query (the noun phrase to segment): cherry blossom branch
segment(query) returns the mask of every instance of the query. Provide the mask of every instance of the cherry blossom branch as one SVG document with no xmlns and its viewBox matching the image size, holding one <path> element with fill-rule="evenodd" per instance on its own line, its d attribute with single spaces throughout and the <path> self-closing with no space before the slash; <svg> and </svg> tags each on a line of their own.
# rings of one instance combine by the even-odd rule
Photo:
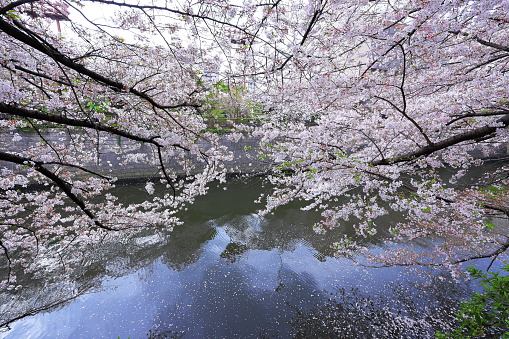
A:
<svg viewBox="0 0 509 339">
<path fill-rule="evenodd" d="M 485 46 L 491 47 L 496 49 L 499 50 L 509 52 L 509 46 L 506 46 L 488 41 L 483 39 L 476 35 L 473 35 L 472 38 L 477 42 Z M 451 34 L 464 36 L 467 37 L 472 35 L 470 34 L 465 32 L 459 31 L 449 31 Z"/>
<path fill-rule="evenodd" d="M 176 190 L 168 174 L 164 165 L 163 158 L 161 150 L 161 147 L 157 147 L 157 152 L 160 164 L 161 164 L 161 169 L 165 178 L 167 183 L 171 186 L 173 193 L 173 200 L 175 200 L 176 196 Z"/>
<path fill-rule="evenodd" d="M 143 9 L 164 11 L 172 13 L 199 19 L 211 21 L 216 23 L 234 28 L 241 31 L 247 35 L 251 35 L 248 31 L 236 25 L 229 22 L 225 21 L 218 20 L 211 17 L 187 12 L 169 8 L 168 7 L 152 5 L 131 4 L 124 2 L 120 2 L 105 0 L 87 0 L 87 2 L 93 2 L 105 4 L 110 5 L 115 5 L 121 7 L 126 7 L 130 8 Z"/>
<path fill-rule="evenodd" d="M 476 36 L 475 39 L 477 42 L 483 45 L 494 48 L 500 50 L 504 51 L 509 52 L 509 46 L 506 46 L 490 42 L 482 39 Z"/>
<path fill-rule="evenodd" d="M 498 257 L 509 249 L 509 236 L 507 239 L 502 245 L 491 252 L 483 254 L 469 256 L 461 259 L 451 261 L 446 264 L 451 265 L 455 265 L 475 260 L 492 258 L 486 269 L 488 272 L 495 261 Z M 358 264 L 364 267 L 369 268 L 382 268 L 393 267 L 397 266 L 402 267 L 421 266 L 426 267 L 438 267 L 446 265 L 445 263 L 431 262 L 422 262 L 414 259 L 414 260 L 410 262 L 400 263 L 385 263 L 381 265 L 368 265 L 364 264 L 352 259 Z"/>
<path fill-rule="evenodd" d="M 194 14 L 187 12 L 162 6 L 148 5 L 135 4 L 131 4 L 124 2 L 120 2 L 105 0 L 88 0 L 86 1 L 100 3 L 108 5 L 115 5 L 121 7 L 125 7 L 138 9 L 143 10 L 158 10 L 180 15 L 184 17 L 190 17 L 196 19 L 200 19 L 205 22 L 209 21 L 217 24 L 227 26 L 237 30 L 250 37 L 252 41 L 256 39 L 270 46 L 275 50 L 283 54 L 283 52 L 277 49 L 275 45 L 264 39 L 258 35 L 258 30 L 255 34 L 251 33 L 245 28 L 240 27 L 239 25 L 233 24 L 231 22 L 219 20 L 209 16 L 197 14 Z M 277 3 L 275 4 L 261 4 L 256 6 L 271 6 L 276 7 Z"/>
<path fill-rule="evenodd" d="M 71 86 L 71 84 L 61 80 L 53 78 L 48 75 L 44 74 L 40 72 L 33 71 L 21 66 L 15 64 L 14 67 L 15 69 L 31 75 L 49 80 L 59 84 L 67 86 Z M 5 67 L 7 66 L 1 65 Z"/>
<path fill-rule="evenodd" d="M 430 145 L 426 146 L 414 151 L 394 157 L 393 159 L 383 159 L 371 162 L 370 164 L 374 166 L 383 165 L 389 165 L 413 160 L 422 156 L 429 155 L 440 150 L 442 150 L 465 141 L 474 140 L 492 135 L 492 134 L 496 133 L 497 129 L 509 126 L 509 113 L 495 122 L 503 126 L 496 127 L 489 125 L 481 127 L 462 133 L 453 136 Z"/>
<path fill-rule="evenodd" d="M 498 256 L 503 253 L 509 249 L 509 237 L 507 237 L 507 240 L 498 248 L 490 253 L 485 254 L 466 258 L 454 261 L 452 264 L 457 264 L 461 263 L 478 259 L 481 259 L 492 258 L 492 259 L 486 270 L 488 271 Z"/>
<path fill-rule="evenodd" d="M 374 60 L 368 66 L 361 75 L 361 78 L 365 76 L 368 71 L 378 62 L 379 62 L 380 58 L 385 56 L 398 46 L 400 46 L 403 42 L 411 37 L 417 30 L 417 28 L 410 32 L 404 37 L 400 39 L 391 46 L 378 58 Z"/>
<path fill-rule="evenodd" d="M 299 44 L 302 47 L 308 38 L 309 38 L 311 31 L 318 21 L 323 13 L 324 10 L 327 3 L 326 0 L 321 8 L 314 11 L 313 16 L 308 24 L 305 32 L 303 35 Z M 293 54 L 289 54 L 286 58 L 281 64 L 281 65 L 277 67 L 274 65 L 271 70 L 262 72 L 252 73 L 248 74 L 248 76 L 265 75 L 269 73 L 274 73 L 284 69 L 289 62 L 294 56 Z M 245 76 L 244 74 L 239 76 Z"/>
<path fill-rule="evenodd" d="M 0 112 L 9 114 L 25 118 L 29 118 L 70 126 L 91 128 L 98 131 L 102 131 L 127 138 L 136 141 L 153 144 L 158 147 L 164 147 L 155 140 L 160 136 L 155 136 L 148 138 L 139 136 L 117 128 L 92 121 L 88 119 L 82 119 L 84 120 L 70 118 L 55 114 L 46 113 L 21 107 L 11 104 L 0 102 Z M 173 147 L 177 147 L 187 151 L 190 150 L 175 143 Z"/>
<path fill-rule="evenodd" d="M 509 110 L 496 110 L 498 111 L 480 112 L 469 113 L 465 114 L 456 116 L 455 118 L 446 123 L 446 126 L 450 125 L 457 121 L 466 118 L 473 117 L 477 117 L 496 116 L 505 115 L 509 113 Z"/>
<path fill-rule="evenodd" d="M 36 231 L 26 226 L 22 225 L 18 223 L 17 224 L 11 223 L 1 223 L 0 225 L 8 226 L 12 227 L 21 228 L 26 230 L 31 233 L 34 238 L 36 243 L 36 247 L 37 251 L 39 250 L 39 246 L 40 242 L 39 238 L 37 235 Z"/>
<path fill-rule="evenodd" d="M 268 15 L 265 15 L 260 22 L 260 23 L 258 26 L 257 30 L 254 34 L 254 36 L 257 36 L 260 30 L 264 25 L 265 21 L 268 19 Z M 269 7 L 270 7 L 268 11 L 269 12 L 276 8 L 282 0 L 278 0 L 273 4 L 268 4 L 270 3 L 265 4 L 261 4 L 257 6 L 261 6 L 265 5 Z M 250 48 L 252 47 L 253 41 L 251 41 L 250 44 Z"/>
<path fill-rule="evenodd" d="M 45 163 L 38 161 L 33 161 L 32 159 L 0 151 L 0 160 L 15 163 L 19 165 L 28 165 L 34 168 L 38 172 L 49 179 L 59 187 L 73 202 L 75 204 L 93 221 L 96 226 L 108 230 L 113 231 L 118 229 L 112 228 L 101 223 L 90 210 L 86 207 L 85 203 L 72 192 L 71 186 L 58 176 L 51 171 L 44 167 Z"/>
<path fill-rule="evenodd" d="M 101 178 L 112 182 L 113 178 L 103 175 L 99 173 L 86 168 L 82 166 L 65 162 L 61 161 L 47 161 L 49 162 L 44 162 L 44 165 L 56 165 L 66 167 L 74 168 Z"/>
<path fill-rule="evenodd" d="M 159 165 L 168 184 L 172 185 L 171 180 L 165 168 L 161 151 L 164 146 L 159 143 L 155 140 L 158 136 L 147 138 L 141 137 L 119 129 L 92 121 L 88 119 L 83 120 L 73 119 L 58 115 L 45 113 L 42 112 L 19 107 L 15 105 L 6 104 L 0 102 L 0 112 L 7 113 L 17 116 L 45 121 L 52 122 L 69 126 L 84 127 L 90 128 L 99 131 L 104 131 L 109 133 L 127 138 L 132 140 L 151 144 L 156 146 L 158 153 Z M 59 163 L 63 165 L 78 168 L 89 173 L 99 176 L 105 179 L 109 179 L 109 178 L 89 170 L 81 166 L 68 164 Z M 190 151 L 189 149 L 177 144 L 174 144 L 170 146 L 182 149 L 186 151 Z M 175 188 L 172 186 L 175 195 Z"/>
<path fill-rule="evenodd" d="M 59 300 L 50 304 L 40 307 L 29 310 L 26 312 L 20 315 L 3 322 L 4 323 L 0 323 L 0 329 L 5 327 L 10 328 L 9 324 L 11 324 L 14 322 L 27 317 L 35 315 L 43 311 L 45 311 L 53 308 L 68 302 L 72 300 L 77 298 L 79 295 L 75 295 L 73 296 Z"/>
<path fill-rule="evenodd" d="M 85 67 L 62 53 L 35 33 L 31 31 L 20 23 L 14 20 L 16 27 L 4 20 L 0 18 L 0 31 L 1 31 L 46 55 L 63 65 L 94 80 L 111 88 L 112 90 L 121 92 L 125 91 L 133 94 L 140 98 L 145 100 L 155 107 L 162 109 L 172 109 L 184 107 L 200 107 L 200 105 L 185 102 L 173 105 L 164 105 L 157 102 L 150 96 L 132 87 L 127 86 L 117 81 L 115 81 Z"/>
<path fill-rule="evenodd" d="M 424 132 L 421 126 L 412 118 L 402 109 L 400 108 L 391 101 L 383 97 L 376 95 L 374 97 L 390 104 L 394 109 L 400 113 L 416 127 L 423 136 L 427 142 L 429 146 L 432 146 L 433 144 L 426 134 Z"/>
<path fill-rule="evenodd" d="M 509 57 L 509 54 L 505 53 L 507 54 L 502 54 L 492 58 L 486 61 L 476 65 L 472 67 L 465 72 L 465 74 L 467 74 L 474 70 L 486 65 L 487 65 L 496 61 L 504 58 Z"/>
<path fill-rule="evenodd" d="M 505 214 L 509 218 L 509 207 L 503 207 L 491 204 L 484 203 L 480 203 L 481 207 L 486 209 L 496 211 Z M 375 172 L 365 169 L 361 171 L 366 173 L 383 179 L 392 183 L 394 180 L 380 173 Z M 456 201 L 451 199 L 445 198 L 441 196 L 435 195 L 434 198 L 441 201 L 451 204 L 452 203 L 456 203 Z M 416 189 L 402 182 L 401 181 L 401 186 L 413 193 L 417 193 Z"/>
<path fill-rule="evenodd" d="M 0 8 L 0 15 L 4 15 L 11 10 L 12 10 L 15 8 L 24 4 L 31 3 L 39 1 L 40 0 L 19 0 L 8 4 L 2 8 Z"/>
<path fill-rule="evenodd" d="M 46 95 L 47 98 L 50 99 L 52 98 L 52 95 L 46 90 L 42 84 L 38 84 L 34 81 L 31 80 L 24 76 L 19 77 L 31 85 L 37 88 Z"/>
<path fill-rule="evenodd" d="M 429 146 L 433 146 L 433 142 L 429 138 L 420 125 L 411 117 L 407 113 L 407 103 L 405 89 L 404 89 L 406 77 L 407 69 L 407 64 L 406 53 L 404 47 L 400 44 L 399 46 L 401 50 L 403 58 L 402 71 L 402 76 L 401 83 L 399 88 L 402 96 L 403 106 L 400 112 L 408 120 L 416 127 L 423 136 Z"/>
<path fill-rule="evenodd" d="M 35 126 L 31 120 L 32 119 L 26 118 L 26 122 L 27 120 L 31 126 L 42 140 L 43 140 L 43 142 L 51 148 L 59 160 L 61 163 L 62 161 L 62 160 L 59 153 L 52 144 L 47 141 L 46 139 L 40 132 L 36 125 Z"/>
</svg>

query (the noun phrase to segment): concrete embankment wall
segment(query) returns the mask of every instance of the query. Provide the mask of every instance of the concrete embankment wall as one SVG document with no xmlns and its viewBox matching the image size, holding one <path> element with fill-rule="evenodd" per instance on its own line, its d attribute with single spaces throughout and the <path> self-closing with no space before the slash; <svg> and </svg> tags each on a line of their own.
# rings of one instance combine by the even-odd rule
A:
<svg viewBox="0 0 509 339">
<path fill-rule="evenodd" d="M 82 133 L 76 132 L 72 134 L 57 129 L 44 131 L 39 135 L 32 131 L 8 130 L 0 131 L 0 149 L 14 153 L 26 150 L 45 141 L 54 145 L 67 145 L 76 142 L 76 138 L 83 138 L 80 143 L 82 151 L 87 151 L 97 155 L 94 160 L 87 163 L 85 167 L 92 171 L 122 179 L 131 179 L 163 176 L 159 168 L 152 160 L 158 159 L 156 151 L 150 144 L 139 143 L 123 137 L 109 135 L 103 136 L 98 144 L 92 135 L 88 137 Z M 228 168 L 231 168 L 232 173 L 244 173 L 255 174 L 267 171 L 270 167 L 270 163 L 259 158 L 256 150 L 259 146 L 259 139 L 244 135 L 237 143 L 224 138 L 221 139 L 221 144 L 227 147 L 229 151 L 233 153 L 233 160 L 225 162 Z M 175 158 L 165 159 L 165 167 L 178 175 L 186 175 L 185 171 Z M 148 161 L 122 163 L 126 154 L 146 154 Z M 195 173 L 204 168 L 205 164 L 196 160 L 196 156 L 189 155 L 189 159 L 197 167 L 190 173 Z M 20 171 L 19 165 L 0 161 L 0 167 L 5 167 Z M 204 139 L 197 142 L 200 148 L 205 150 L 210 147 Z"/>
<path fill-rule="evenodd" d="M 163 176 L 160 169 L 153 160 L 158 158 L 154 148 L 150 145 L 137 142 L 118 136 L 104 135 L 98 144 L 93 135 L 88 136 L 82 132 L 76 131 L 70 134 L 63 130 L 55 129 L 53 130 L 45 130 L 39 135 L 33 131 L 11 130 L 0 131 L 0 149 L 5 151 L 14 153 L 29 149 L 45 141 L 58 146 L 74 144 L 80 145 L 82 151 L 98 154 L 94 159 L 86 164 L 86 168 L 92 171 L 122 179 L 131 179 Z M 221 143 L 233 153 L 233 160 L 225 163 L 234 173 L 244 173 L 253 174 L 264 173 L 270 169 L 271 163 L 265 159 L 259 159 L 257 152 L 259 145 L 259 139 L 251 136 L 244 136 L 236 143 L 225 138 L 221 138 Z M 509 152 L 509 144 L 498 144 L 494 145 L 486 144 L 471 152 L 476 158 L 493 159 L 507 159 Z M 165 167 L 182 176 L 186 174 L 175 158 L 165 159 Z M 126 154 L 146 154 L 148 161 L 122 163 Z M 196 160 L 196 156 L 189 156 L 189 158 L 196 167 L 191 173 L 196 173 L 204 168 L 204 163 Z M 23 171 L 18 165 L 0 161 L 0 166 Z M 199 139 L 198 144 L 201 149 L 208 149 L 207 141 Z M 80 141 L 75 140 L 82 137 Z"/>
</svg>

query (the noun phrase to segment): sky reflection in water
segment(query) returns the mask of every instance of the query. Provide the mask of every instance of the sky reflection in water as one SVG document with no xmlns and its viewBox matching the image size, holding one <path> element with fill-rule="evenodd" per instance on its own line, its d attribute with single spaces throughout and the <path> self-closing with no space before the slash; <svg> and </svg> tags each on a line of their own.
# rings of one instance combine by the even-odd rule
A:
<svg viewBox="0 0 509 339">
<path fill-rule="evenodd" d="M 40 313 L 11 324 L 12 330 L 0 334 L 7 338 L 275 338 L 302 337 L 381 338 L 431 338 L 433 331 L 448 326 L 456 299 L 466 297 L 466 285 L 452 283 L 437 270 L 428 278 L 400 268 L 368 269 L 355 265 L 347 259 L 334 257 L 330 246 L 346 229 L 339 229 L 325 236 L 314 233 L 310 226 L 319 219 L 318 213 L 300 211 L 297 206 L 288 206 L 265 218 L 254 215 L 257 205 L 250 204 L 263 189 L 259 184 L 237 182 L 229 186 L 226 192 L 216 188 L 183 216 L 185 224 L 175 229 L 165 243 L 155 237 L 146 237 L 112 251 L 84 275 L 95 282 L 92 291 L 51 312 Z M 382 237 L 370 238 L 368 246 L 379 246 Z"/>
</svg>

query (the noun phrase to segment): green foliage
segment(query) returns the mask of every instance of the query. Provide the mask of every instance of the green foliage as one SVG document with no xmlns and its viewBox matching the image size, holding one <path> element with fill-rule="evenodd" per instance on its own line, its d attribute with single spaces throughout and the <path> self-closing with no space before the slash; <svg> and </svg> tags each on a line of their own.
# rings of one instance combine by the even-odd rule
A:
<svg viewBox="0 0 509 339">
<path fill-rule="evenodd" d="M 219 126 L 213 126 L 202 130 L 201 133 L 209 132 L 220 135 L 226 134 L 230 132 L 231 130 L 231 128 Z"/>
<path fill-rule="evenodd" d="M 262 104 L 249 102 L 247 104 L 248 107 L 251 111 L 253 115 L 260 115 L 264 114 L 264 107 Z"/>
<path fill-rule="evenodd" d="M 209 88 L 208 89 L 208 93 L 200 103 L 204 106 L 204 117 L 213 122 L 217 122 L 222 123 L 222 120 L 228 120 L 232 119 L 239 123 L 249 123 L 254 122 L 251 120 L 258 120 L 256 117 L 264 114 L 264 108 L 262 104 L 252 102 L 245 96 L 247 88 L 243 86 L 230 86 L 220 81 L 218 81 Z"/>
<path fill-rule="evenodd" d="M 19 19 L 20 17 L 20 16 L 16 14 L 14 10 L 11 10 L 4 14 L 5 17 L 13 19 Z"/>
<path fill-rule="evenodd" d="M 102 100 L 100 101 L 87 99 L 84 105 L 89 111 L 94 112 L 106 114 L 109 114 L 108 105 L 109 104 L 107 100 Z"/>
<path fill-rule="evenodd" d="M 210 109 L 208 113 L 213 117 L 218 118 L 224 117 L 224 109 L 219 108 Z"/>
<path fill-rule="evenodd" d="M 457 339 L 470 338 L 502 338 L 509 339 L 509 275 L 500 275 L 501 271 L 509 272 L 509 264 L 506 264 L 499 272 L 487 274 L 473 267 L 468 268 L 470 275 L 476 279 L 484 289 L 483 293 L 476 292 L 471 299 L 461 304 L 461 311 L 456 316 L 460 325 L 452 333 L 446 334 L 439 332 L 435 336 L 440 339 L 451 338 Z"/>
<path fill-rule="evenodd" d="M 493 229 L 497 226 L 489 222 L 486 222 L 484 225 L 490 229 Z"/>
<path fill-rule="evenodd" d="M 286 161 L 281 164 L 277 166 L 276 167 L 277 170 L 285 170 L 292 169 L 292 166 L 298 162 L 292 161 Z"/>
<path fill-rule="evenodd" d="M 498 186 L 489 186 L 481 190 L 482 192 L 486 193 L 488 198 L 494 198 L 506 196 L 509 190 L 509 187 L 502 185 Z"/>
<path fill-rule="evenodd" d="M 220 81 L 215 84 L 212 86 L 221 92 L 226 93 L 228 93 L 230 91 L 230 87 L 222 82 Z"/>
</svg>

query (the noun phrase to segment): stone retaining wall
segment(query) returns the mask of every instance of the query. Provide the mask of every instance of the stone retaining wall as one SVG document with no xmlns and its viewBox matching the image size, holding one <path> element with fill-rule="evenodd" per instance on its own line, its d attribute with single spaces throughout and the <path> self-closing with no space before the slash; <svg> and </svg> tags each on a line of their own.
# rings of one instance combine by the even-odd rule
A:
<svg viewBox="0 0 509 339">
<path fill-rule="evenodd" d="M 107 135 L 102 139 L 98 146 L 92 142 L 93 137 L 82 143 L 84 151 L 98 152 L 99 156 L 95 161 L 87 163 L 86 168 L 95 172 L 123 179 L 130 179 L 148 177 L 161 177 L 159 167 L 151 162 L 133 163 L 121 164 L 124 155 L 141 153 L 146 155 L 149 160 L 158 159 L 154 148 L 150 145 L 137 142 L 118 136 Z M 221 139 L 221 144 L 227 146 L 234 156 L 234 160 L 225 164 L 232 169 L 232 173 L 244 173 L 255 174 L 267 171 L 270 167 L 270 163 L 259 158 L 256 150 L 259 146 L 259 138 L 244 136 L 236 143 L 225 138 Z M 20 152 L 36 145 L 43 139 L 38 134 L 32 131 L 9 130 L 0 132 L 0 148 L 8 152 Z M 71 143 L 75 137 L 83 137 L 83 133 L 76 132 L 74 136 L 59 130 L 48 130 L 41 133 L 42 137 L 49 143 L 57 145 L 65 145 Z M 186 175 L 176 159 L 168 159 L 164 166 L 173 171 L 178 175 Z M 197 167 L 192 174 L 204 168 L 204 163 L 196 161 L 196 156 L 189 157 Z M 0 161 L 0 166 L 20 170 L 18 165 Z M 204 141 L 198 141 L 200 148 L 207 149 L 209 145 Z"/>
<path fill-rule="evenodd" d="M 122 155 L 141 153 L 146 154 L 149 160 L 158 157 L 151 145 L 137 142 L 119 136 L 105 135 L 98 146 L 92 141 L 93 137 L 86 139 L 78 144 L 94 154 L 98 151 L 99 156 L 95 161 L 87 163 L 86 167 L 90 170 L 121 179 L 129 179 L 161 176 L 159 167 L 151 162 L 121 164 L 123 159 Z M 239 142 L 233 142 L 224 138 L 220 141 L 234 154 L 234 160 L 226 163 L 228 167 L 232 169 L 232 173 L 247 173 L 252 174 L 263 173 L 270 169 L 271 162 L 259 158 L 256 150 L 259 146 L 259 139 L 251 136 L 243 136 Z M 42 137 L 32 131 L 4 130 L 0 132 L 0 149 L 9 152 L 19 152 L 27 149 L 42 141 Z M 509 144 L 499 144 L 493 147 L 488 144 L 471 152 L 475 157 L 492 159 L 507 158 L 509 153 Z M 75 137 L 83 137 L 84 133 L 76 131 L 73 136 L 63 130 L 54 129 L 41 132 L 43 138 L 48 142 L 57 145 L 66 145 L 72 142 Z M 167 159 L 166 167 L 174 171 L 178 175 L 186 175 L 176 159 Z M 198 166 L 192 174 L 202 170 L 205 164 L 199 162 L 193 157 L 188 157 Z M 5 167 L 20 170 L 18 165 L 0 161 L 0 167 Z M 202 139 L 199 143 L 200 148 L 207 150 L 208 146 Z"/>
</svg>

